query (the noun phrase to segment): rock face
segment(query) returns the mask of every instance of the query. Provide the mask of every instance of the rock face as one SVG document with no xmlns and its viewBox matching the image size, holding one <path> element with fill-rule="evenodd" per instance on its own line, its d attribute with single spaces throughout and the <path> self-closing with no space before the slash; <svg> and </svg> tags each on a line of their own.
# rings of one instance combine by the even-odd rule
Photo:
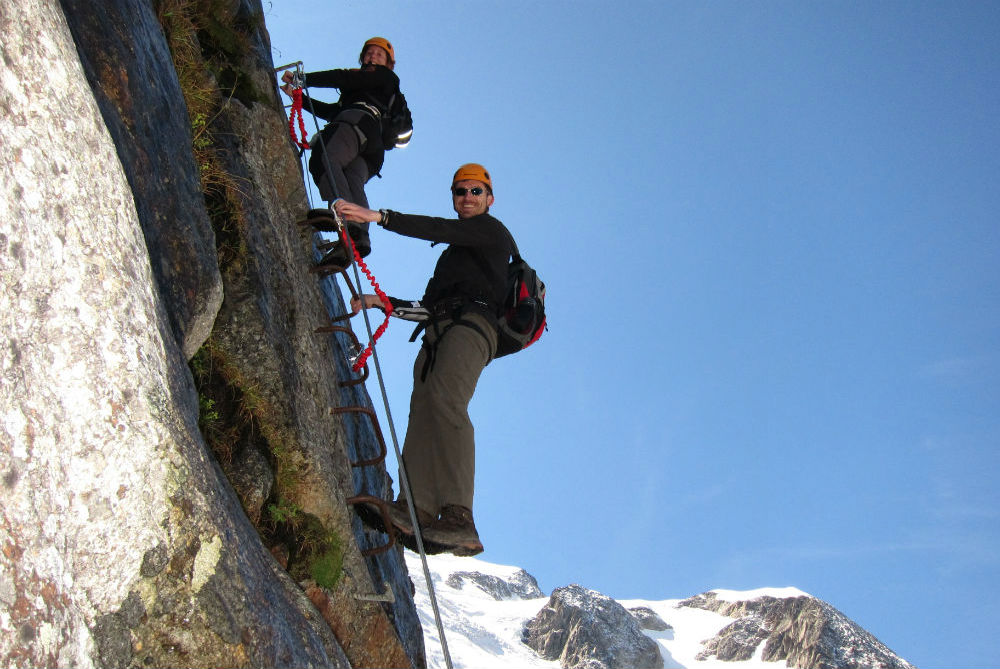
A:
<svg viewBox="0 0 1000 669">
<path fill-rule="evenodd" d="M 126 666 L 132 664 L 227 664 L 348 666 L 330 629 L 309 608 L 305 596 L 268 555 L 201 442 L 197 427 L 197 397 L 158 292 L 127 178 L 82 71 L 60 8 L 51 0 L 5 3 L 2 94 L 5 152 L 0 239 L 2 374 L 0 441 L 3 489 L 0 511 L 0 664 L 7 666 Z M 31 81 L 47 92 L 46 105 L 24 107 L 22 81 Z"/>
<path fill-rule="evenodd" d="M 164 37 L 151 3 L 113 0 L 100 3 L 100 12 L 92 0 L 61 0 L 84 69 L 104 121 L 113 140 L 134 197 L 135 208 L 150 254 L 151 266 L 173 330 L 185 358 L 189 360 L 208 337 L 222 300 L 223 290 L 215 246 L 215 236 L 204 205 L 198 170 L 191 152 L 191 126 L 185 113 L 176 106 L 182 94 Z"/>
<path fill-rule="evenodd" d="M 380 448 L 366 416 L 333 417 L 331 407 L 371 404 L 363 386 L 347 386 L 343 335 L 315 334 L 344 305 L 336 285 L 308 273 L 315 248 L 294 222 L 307 207 L 301 173 L 277 96 L 260 4 L 254 0 L 192 3 L 137 1 L 11 0 L 0 7 L 2 40 L 0 202 L 0 486 L 0 666 L 424 666 L 422 636 L 399 548 L 366 558 L 361 552 L 386 538 L 363 530 L 345 500 L 358 492 L 389 496 L 384 465 L 351 468 Z M 196 71 L 213 97 L 212 124 L 195 131 L 173 67 Z M 214 12 L 206 30 L 162 30 L 157 21 L 198 7 Z M 182 60 L 167 42 L 177 37 L 194 49 Z M 224 182 L 205 190 L 195 175 L 208 171 Z M 27 88 L 46 94 L 27 103 Z M 192 158 L 201 150 L 212 162 Z"/>
<path fill-rule="evenodd" d="M 559 660 L 562 667 L 569 669 L 659 669 L 665 666 L 657 644 L 643 633 L 635 617 L 619 603 L 600 593 L 574 585 L 554 590 L 546 605 L 535 618 L 528 622 L 523 630 L 522 641 L 546 660 Z"/>
<path fill-rule="evenodd" d="M 672 629 L 670 625 L 663 621 L 661 617 L 648 607 L 635 607 L 628 610 L 639 622 L 641 629 L 657 632 L 666 631 Z"/>
<path fill-rule="evenodd" d="M 875 669 L 912 669 L 912 665 L 899 657 L 869 633 L 826 602 L 807 596 L 780 598 L 765 596 L 745 601 L 732 602 L 720 600 L 714 592 L 708 592 L 683 601 L 678 605 L 709 610 L 738 619 L 705 642 L 705 650 L 697 656 L 701 660 L 715 658 L 725 661 L 747 660 L 754 656 L 760 644 L 764 643 L 762 659 L 766 661 L 786 661 L 788 666 L 800 669 L 846 669 L 856 667 L 869 667 Z"/>
<path fill-rule="evenodd" d="M 452 573 L 446 580 L 446 584 L 457 589 L 462 589 L 467 582 L 477 587 L 498 601 L 514 599 L 533 599 L 543 597 L 544 593 L 539 589 L 536 579 L 523 569 L 519 569 L 515 574 L 505 580 L 497 576 L 473 571 L 461 571 Z"/>
</svg>

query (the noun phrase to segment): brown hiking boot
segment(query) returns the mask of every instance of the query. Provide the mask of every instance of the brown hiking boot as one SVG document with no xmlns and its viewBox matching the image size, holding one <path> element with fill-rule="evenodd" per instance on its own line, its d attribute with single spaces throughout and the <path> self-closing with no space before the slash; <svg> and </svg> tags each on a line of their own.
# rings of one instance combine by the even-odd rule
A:
<svg viewBox="0 0 1000 669">
<path fill-rule="evenodd" d="M 399 534 L 407 536 L 412 536 L 414 532 L 408 503 L 404 499 L 399 499 L 388 505 L 389 515 L 392 522 Z M 426 527 L 432 523 L 434 519 L 429 513 L 417 508 L 417 518 L 421 528 Z"/>
<path fill-rule="evenodd" d="M 483 552 L 484 548 L 480 540 L 474 524 L 472 513 L 470 509 L 457 505 L 447 505 L 441 511 L 440 517 L 427 526 L 422 535 L 429 544 L 435 544 L 442 547 L 456 556 L 472 556 Z"/>
<path fill-rule="evenodd" d="M 412 539 L 414 532 L 407 502 L 402 499 L 385 503 L 389 519 L 401 540 L 408 538 Z M 379 531 L 388 533 L 389 529 L 385 526 L 385 520 L 378 505 L 367 501 L 359 507 L 359 514 L 363 522 L 370 527 Z M 434 519 L 430 514 L 418 508 L 417 513 L 418 521 L 421 527 L 427 527 Z"/>
</svg>

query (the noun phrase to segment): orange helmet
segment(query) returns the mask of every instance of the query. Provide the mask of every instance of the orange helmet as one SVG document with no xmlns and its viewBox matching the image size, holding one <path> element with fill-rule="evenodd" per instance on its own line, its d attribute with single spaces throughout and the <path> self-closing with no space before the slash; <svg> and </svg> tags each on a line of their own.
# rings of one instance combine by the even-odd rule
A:
<svg viewBox="0 0 1000 669">
<path fill-rule="evenodd" d="M 452 185 L 457 182 L 463 180 L 477 180 L 483 182 L 488 188 L 491 195 L 493 191 L 492 184 L 489 172 L 482 165 L 475 163 L 468 163 L 461 166 L 455 173 L 453 178 Z"/>
<path fill-rule="evenodd" d="M 393 45 L 385 38 L 376 36 L 369 39 L 364 43 L 361 53 L 359 56 L 359 63 L 362 59 L 365 51 L 370 45 L 375 45 L 385 50 L 387 54 L 390 67 L 394 65 L 395 61 Z"/>
</svg>

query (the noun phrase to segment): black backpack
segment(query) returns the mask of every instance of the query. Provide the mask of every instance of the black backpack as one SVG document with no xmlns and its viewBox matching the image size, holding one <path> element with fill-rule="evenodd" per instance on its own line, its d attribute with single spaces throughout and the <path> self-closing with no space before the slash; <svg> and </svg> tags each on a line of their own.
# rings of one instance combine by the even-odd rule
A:
<svg viewBox="0 0 1000 669">
<path fill-rule="evenodd" d="M 410 142 L 413 130 L 412 117 L 403 93 L 397 89 L 390 100 L 388 110 L 382 117 L 382 142 L 384 150 L 388 151 L 394 148 L 403 148 Z"/>
<path fill-rule="evenodd" d="M 545 285 L 534 270 L 520 255 L 515 243 L 514 252 L 508 267 L 507 295 L 498 318 L 498 343 L 495 358 L 500 357 L 523 350 L 538 340 L 547 328 L 544 303 L 545 299 Z"/>
</svg>

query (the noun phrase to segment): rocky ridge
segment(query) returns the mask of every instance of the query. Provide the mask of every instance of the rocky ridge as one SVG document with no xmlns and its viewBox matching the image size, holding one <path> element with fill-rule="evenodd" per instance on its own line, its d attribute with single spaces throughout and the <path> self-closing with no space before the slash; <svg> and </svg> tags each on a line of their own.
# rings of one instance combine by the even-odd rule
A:
<svg viewBox="0 0 1000 669">
<path fill-rule="evenodd" d="M 628 609 L 630 613 L 634 616 L 643 630 L 647 630 L 655 632 L 661 632 L 670 630 L 673 628 L 668 624 L 654 611 L 648 607 L 642 606 Z"/>
<path fill-rule="evenodd" d="M 544 659 L 558 659 L 562 667 L 577 669 L 611 669 L 615 667 L 631 667 L 635 669 L 663 669 L 663 659 L 654 641 L 644 634 L 638 620 L 618 602 L 600 593 L 575 584 L 554 590 L 545 607 L 525 625 L 522 640 Z"/>
<path fill-rule="evenodd" d="M 462 589 L 466 583 L 474 585 L 497 600 L 516 599 L 532 599 L 544 596 L 534 577 L 521 568 L 513 575 L 506 578 L 474 571 L 460 571 L 450 574 L 445 583 L 453 588 Z"/>
<path fill-rule="evenodd" d="M 704 642 L 705 650 L 696 657 L 703 660 L 714 658 L 726 661 L 749 660 L 763 643 L 762 656 L 763 661 L 786 661 L 788 666 L 800 669 L 847 669 L 855 667 L 869 667 L 873 669 L 912 669 L 912 665 L 900 658 L 877 639 L 828 603 L 809 596 L 797 596 L 782 598 L 763 596 L 748 600 L 726 601 L 710 591 L 680 602 L 678 606 L 697 608 L 716 612 L 737 619 L 721 630 L 715 637 Z"/>
</svg>

